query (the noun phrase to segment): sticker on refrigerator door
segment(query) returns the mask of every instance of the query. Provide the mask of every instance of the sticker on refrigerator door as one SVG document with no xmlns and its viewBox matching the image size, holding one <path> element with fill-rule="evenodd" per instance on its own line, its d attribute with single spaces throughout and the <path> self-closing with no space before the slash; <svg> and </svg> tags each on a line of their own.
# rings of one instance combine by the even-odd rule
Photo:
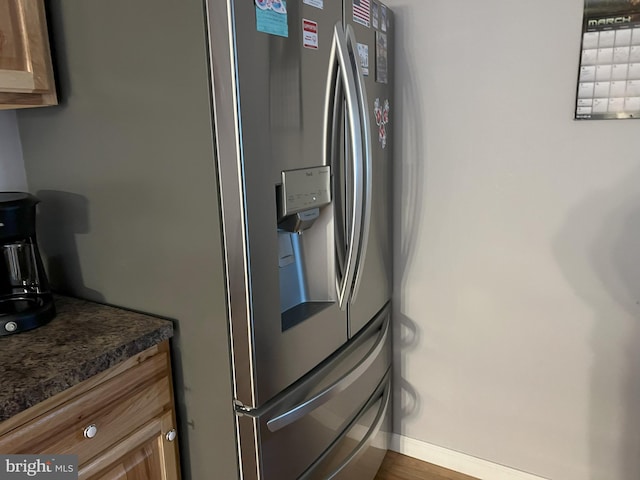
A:
<svg viewBox="0 0 640 480">
<path fill-rule="evenodd" d="M 288 37 L 288 17 L 287 13 L 286 0 L 255 0 L 256 10 L 256 27 L 258 31 L 265 33 L 284 37 Z"/>
<path fill-rule="evenodd" d="M 324 0 L 304 0 L 303 3 L 320 9 L 323 9 L 323 6 Z"/>
<path fill-rule="evenodd" d="M 386 126 L 389 122 L 389 117 L 390 105 L 388 100 L 384 100 L 384 104 L 381 105 L 380 99 L 376 98 L 374 105 L 374 112 L 375 120 L 379 130 L 379 141 L 383 149 L 386 147 L 387 141 L 387 131 Z"/>
<path fill-rule="evenodd" d="M 303 18 L 303 47 L 313 49 L 318 49 L 318 26 L 317 22 L 314 22 Z"/>
<path fill-rule="evenodd" d="M 372 27 L 376 29 L 380 28 L 379 27 L 379 6 L 376 2 L 372 2 L 371 9 L 372 7 Z"/>
<path fill-rule="evenodd" d="M 381 4 L 380 9 L 380 27 L 383 32 L 387 32 L 387 7 Z"/>
<path fill-rule="evenodd" d="M 376 30 L 376 82 L 387 84 L 388 80 L 387 35 Z"/>
<path fill-rule="evenodd" d="M 357 46 L 358 52 L 360 59 L 360 63 L 362 71 L 363 76 L 369 76 L 369 46 L 365 44 L 358 43 Z"/>
<path fill-rule="evenodd" d="M 353 0 L 353 22 L 369 27 L 370 25 L 370 0 Z"/>
</svg>

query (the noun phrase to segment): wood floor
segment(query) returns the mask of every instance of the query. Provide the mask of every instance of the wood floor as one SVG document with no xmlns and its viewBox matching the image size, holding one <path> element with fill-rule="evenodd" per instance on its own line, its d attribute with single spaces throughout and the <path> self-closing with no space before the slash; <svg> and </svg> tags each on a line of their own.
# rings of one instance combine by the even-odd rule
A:
<svg viewBox="0 0 640 480">
<path fill-rule="evenodd" d="M 376 480 L 478 480 L 474 477 L 471 477 L 403 455 L 389 451 L 386 455 L 382 465 L 375 479 Z"/>
</svg>

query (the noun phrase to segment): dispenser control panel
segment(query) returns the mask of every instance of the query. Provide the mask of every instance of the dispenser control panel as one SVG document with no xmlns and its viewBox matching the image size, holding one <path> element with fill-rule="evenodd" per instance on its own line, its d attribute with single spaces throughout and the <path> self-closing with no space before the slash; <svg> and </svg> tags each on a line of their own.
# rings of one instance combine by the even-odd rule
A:
<svg viewBox="0 0 640 480">
<path fill-rule="evenodd" d="M 329 166 L 323 166 L 296 170 L 282 171 L 282 178 L 281 193 L 279 213 L 280 219 L 296 213 L 321 207 L 331 202 L 331 172 Z"/>
</svg>

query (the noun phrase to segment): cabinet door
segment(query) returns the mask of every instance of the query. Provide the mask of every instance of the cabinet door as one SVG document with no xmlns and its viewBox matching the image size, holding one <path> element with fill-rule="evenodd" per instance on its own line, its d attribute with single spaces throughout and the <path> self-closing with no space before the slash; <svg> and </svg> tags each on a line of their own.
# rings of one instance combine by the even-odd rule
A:
<svg viewBox="0 0 640 480">
<path fill-rule="evenodd" d="M 110 449 L 104 454 L 96 458 L 80 468 L 79 473 L 79 480 L 179 480 L 176 442 L 167 438 L 167 433 L 174 429 L 173 412 L 169 411 L 162 415 L 152 420 L 128 437 Z"/>
<path fill-rule="evenodd" d="M 54 85 L 43 0 L 2 0 L 0 4 L 0 109 L 53 105 L 57 103 Z"/>
</svg>

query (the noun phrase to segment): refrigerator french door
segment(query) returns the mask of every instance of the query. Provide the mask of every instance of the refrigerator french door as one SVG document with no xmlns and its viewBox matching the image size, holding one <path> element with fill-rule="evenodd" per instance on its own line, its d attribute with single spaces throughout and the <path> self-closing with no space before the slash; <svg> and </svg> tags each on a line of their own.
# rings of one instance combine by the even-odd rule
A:
<svg viewBox="0 0 640 480">
<path fill-rule="evenodd" d="M 332 37 L 319 34 L 317 49 L 304 48 L 302 40 L 303 18 L 312 16 L 319 25 L 333 25 L 342 18 L 341 3 L 325 2 L 324 9 L 319 10 L 297 1 L 287 3 L 288 37 L 269 35 L 256 31 L 256 4 L 252 1 L 235 1 L 230 16 L 217 14 L 226 5 L 209 4 L 212 34 L 217 34 L 215 23 L 219 18 L 230 18 L 234 91 L 224 92 L 216 89 L 216 125 L 220 127 L 234 119 L 233 135 L 217 135 L 218 148 L 225 149 L 225 142 L 233 142 L 234 155 L 219 155 L 220 186 L 222 195 L 235 383 L 236 402 L 247 409 L 259 407 L 320 363 L 347 341 L 347 311 L 340 308 L 335 287 L 334 218 L 331 200 L 331 172 L 323 157 L 323 134 L 325 122 L 325 88 Z M 325 190 L 323 200 L 307 210 L 281 204 L 283 196 L 300 196 L 316 193 Z M 282 227 L 282 222 L 314 209 L 317 216 L 306 230 L 292 231 Z M 211 43 L 214 76 L 217 60 L 220 44 L 214 39 Z M 310 178 L 320 180 L 307 186 L 299 183 Z M 230 100 L 229 92 L 234 104 L 225 110 Z"/>
<path fill-rule="evenodd" d="M 361 61 L 356 79 L 360 85 L 362 110 L 363 130 L 368 137 L 368 146 L 363 147 L 365 155 L 364 165 L 366 213 L 369 217 L 363 225 L 363 242 L 358 275 L 355 279 L 354 288 L 349 304 L 349 327 L 350 335 L 357 333 L 385 304 L 391 297 L 392 246 L 390 232 L 391 220 L 392 133 L 389 121 L 393 87 L 393 18 L 393 13 L 382 3 L 370 1 L 371 14 L 368 27 L 354 20 L 358 15 L 356 2 L 351 0 L 343 2 L 345 31 L 350 46 L 356 49 L 352 54 Z"/>
</svg>

